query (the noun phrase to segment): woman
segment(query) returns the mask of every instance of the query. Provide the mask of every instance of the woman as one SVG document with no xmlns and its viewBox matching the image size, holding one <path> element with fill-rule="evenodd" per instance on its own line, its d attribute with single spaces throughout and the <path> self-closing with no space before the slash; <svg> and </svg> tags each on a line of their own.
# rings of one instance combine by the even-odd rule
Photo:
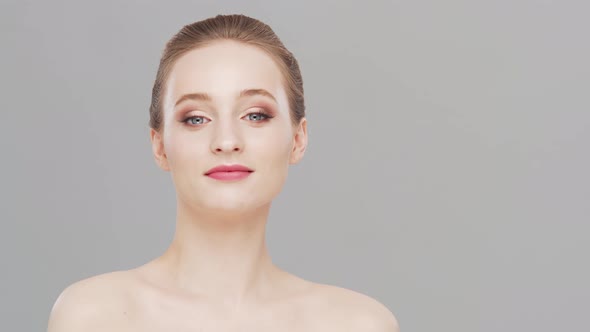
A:
<svg viewBox="0 0 590 332">
<path fill-rule="evenodd" d="M 114 331 L 399 331 L 393 314 L 378 301 L 360 293 L 334 286 L 310 282 L 282 270 L 271 262 L 265 242 L 265 227 L 272 200 L 278 195 L 286 179 L 288 168 L 302 159 L 307 143 L 307 135 L 302 80 L 297 61 L 265 23 L 243 15 L 220 15 L 186 26 L 167 43 L 154 84 L 150 112 L 150 135 L 155 162 L 165 171 L 170 171 L 177 193 L 176 233 L 170 247 L 160 256 L 138 268 L 107 273 L 76 282 L 63 290 L 53 307 L 49 320 L 48 332 Z"/>
</svg>

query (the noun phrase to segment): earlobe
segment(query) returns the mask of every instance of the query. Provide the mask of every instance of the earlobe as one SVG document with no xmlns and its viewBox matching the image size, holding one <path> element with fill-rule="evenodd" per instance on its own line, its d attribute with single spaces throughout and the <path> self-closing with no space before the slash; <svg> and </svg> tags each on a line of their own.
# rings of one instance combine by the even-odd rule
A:
<svg viewBox="0 0 590 332">
<path fill-rule="evenodd" d="M 167 157 L 165 153 L 164 146 L 161 134 L 157 131 L 150 127 L 150 138 L 152 147 L 152 151 L 156 162 L 159 167 L 166 171 L 169 171 L 169 167 Z"/>
</svg>

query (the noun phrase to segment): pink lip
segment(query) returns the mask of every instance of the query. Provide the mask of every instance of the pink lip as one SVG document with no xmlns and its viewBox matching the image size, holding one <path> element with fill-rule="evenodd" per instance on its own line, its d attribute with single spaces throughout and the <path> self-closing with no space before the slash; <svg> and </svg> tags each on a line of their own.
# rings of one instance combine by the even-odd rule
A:
<svg viewBox="0 0 590 332">
<path fill-rule="evenodd" d="M 211 169 L 204 174 L 218 180 L 235 180 L 242 179 L 250 175 L 253 171 L 245 166 L 236 164 L 234 165 L 220 165 Z"/>
<path fill-rule="evenodd" d="M 208 174 L 209 177 L 219 180 L 237 180 L 242 179 L 250 175 L 252 172 L 235 171 L 233 172 L 216 172 Z"/>
</svg>

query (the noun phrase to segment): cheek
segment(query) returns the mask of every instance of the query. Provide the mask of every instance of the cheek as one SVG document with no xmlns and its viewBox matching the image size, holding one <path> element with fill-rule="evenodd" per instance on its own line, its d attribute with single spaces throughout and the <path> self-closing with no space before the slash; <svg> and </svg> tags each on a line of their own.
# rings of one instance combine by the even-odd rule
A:
<svg viewBox="0 0 590 332">
<path fill-rule="evenodd" d="M 290 150 L 288 142 L 277 140 L 276 139 L 268 149 L 265 158 L 267 161 L 265 167 L 266 168 L 265 173 L 269 176 L 265 180 L 267 184 L 266 187 L 267 193 L 274 198 L 282 189 L 288 175 Z"/>
<path fill-rule="evenodd" d="M 195 161 L 202 160 L 199 156 L 200 151 L 204 148 L 200 146 L 199 141 L 181 133 L 172 133 L 166 138 L 164 146 L 171 169 L 180 169 L 193 166 Z"/>
<path fill-rule="evenodd" d="M 264 143 L 264 147 L 257 148 L 258 149 L 261 160 L 265 160 L 268 168 L 272 168 L 272 171 L 277 172 L 283 172 L 289 163 L 290 149 L 290 142 L 285 140 L 277 139 L 275 136 L 274 139 L 270 139 Z"/>
</svg>

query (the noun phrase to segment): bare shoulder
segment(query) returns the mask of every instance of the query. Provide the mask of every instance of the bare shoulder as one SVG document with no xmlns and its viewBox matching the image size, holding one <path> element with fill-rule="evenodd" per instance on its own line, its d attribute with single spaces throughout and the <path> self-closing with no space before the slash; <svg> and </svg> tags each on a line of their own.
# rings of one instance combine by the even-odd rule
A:
<svg viewBox="0 0 590 332">
<path fill-rule="evenodd" d="M 109 322 L 119 319 L 125 319 L 128 303 L 126 294 L 130 291 L 129 285 L 130 277 L 126 271 L 114 271 L 77 281 L 63 289 L 52 306 L 48 322 L 48 332 L 92 331 L 101 329 L 107 318 Z"/>
<path fill-rule="evenodd" d="M 328 316 L 335 315 L 344 325 L 340 330 L 345 331 L 386 332 L 399 332 L 399 325 L 397 320 L 393 313 L 381 302 L 365 294 L 349 289 L 343 288 L 338 286 L 323 284 L 317 284 L 317 293 L 323 303 L 322 307 L 329 308 Z M 343 321 L 342 317 L 347 317 Z"/>
</svg>

